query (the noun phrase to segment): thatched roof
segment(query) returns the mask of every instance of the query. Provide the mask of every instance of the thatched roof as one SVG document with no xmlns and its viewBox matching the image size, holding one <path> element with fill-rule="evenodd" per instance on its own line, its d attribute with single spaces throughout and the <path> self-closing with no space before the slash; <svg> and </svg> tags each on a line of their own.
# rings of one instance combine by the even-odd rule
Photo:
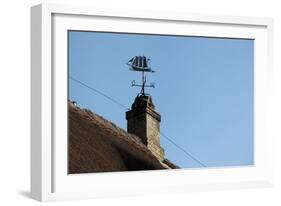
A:
<svg viewBox="0 0 281 206">
<path fill-rule="evenodd" d="M 166 161 L 160 162 L 142 142 L 136 135 L 130 134 L 113 123 L 90 111 L 85 109 L 81 109 L 70 102 L 68 105 L 68 127 L 69 137 L 68 158 L 69 166 L 68 170 L 69 174 L 78 173 L 105 172 L 120 171 L 151 170 L 158 169 L 177 168 L 174 164 Z"/>
</svg>

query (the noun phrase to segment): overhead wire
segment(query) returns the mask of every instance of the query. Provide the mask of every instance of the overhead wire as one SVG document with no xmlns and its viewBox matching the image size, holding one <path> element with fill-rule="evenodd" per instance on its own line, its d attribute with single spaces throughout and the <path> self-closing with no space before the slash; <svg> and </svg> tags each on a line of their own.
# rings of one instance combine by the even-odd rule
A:
<svg viewBox="0 0 281 206">
<path fill-rule="evenodd" d="M 70 79 L 81 85 L 86 87 L 92 91 L 96 92 L 97 93 L 111 101 L 116 104 L 127 110 L 131 110 L 129 108 L 122 104 L 118 101 L 105 94 L 105 93 L 100 91 L 100 90 L 94 88 L 86 84 L 75 78 L 71 76 L 69 76 Z"/>
<path fill-rule="evenodd" d="M 118 105 L 124 109 L 127 110 L 131 110 L 123 104 L 111 97 L 107 95 L 99 90 L 94 88 L 83 82 L 71 76 L 69 76 L 69 80 L 70 79 L 75 82 L 83 86 L 96 93 L 97 93 L 106 98 L 112 102 Z M 192 154 L 182 147 L 180 146 L 173 140 L 165 134 L 162 132 L 160 132 L 160 135 L 166 139 L 171 143 L 177 148 L 180 150 L 186 155 L 194 161 L 198 163 L 199 165 L 203 167 L 207 167 L 206 165 L 196 158 Z"/>
</svg>

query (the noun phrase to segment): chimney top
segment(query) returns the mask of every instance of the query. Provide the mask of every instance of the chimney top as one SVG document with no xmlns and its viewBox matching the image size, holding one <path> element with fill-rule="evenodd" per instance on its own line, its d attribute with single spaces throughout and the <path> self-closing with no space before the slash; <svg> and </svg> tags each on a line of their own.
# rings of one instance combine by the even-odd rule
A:
<svg viewBox="0 0 281 206">
<path fill-rule="evenodd" d="M 139 95 L 135 98 L 134 102 L 131 107 L 132 110 L 141 109 L 149 107 L 149 108 L 154 109 L 155 107 L 153 103 L 152 99 L 150 95 Z"/>
</svg>

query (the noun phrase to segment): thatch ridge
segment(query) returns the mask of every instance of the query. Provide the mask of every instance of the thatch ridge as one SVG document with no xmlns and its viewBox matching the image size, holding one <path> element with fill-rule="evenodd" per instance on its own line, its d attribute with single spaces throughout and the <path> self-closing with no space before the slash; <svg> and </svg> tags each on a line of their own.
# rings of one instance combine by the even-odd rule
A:
<svg viewBox="0 0 281 206">
<path fill-rule="evenodd" d="M 169 166 L 159 161 L 141 141 L 136 135 L 127 133 L 126 131 L 120 128 L 115 124 L 111 122 L 99 115 L 87 109 L 82 109 L 69 102 L 68 104 L 69 130 L 69 149 L 68 154 L 69 170 L 69 174 L 76 173 L 103 172 L 112 171 L 122 171 L 143 170 L 164 169 L 169 168 Z"/>
</svg>

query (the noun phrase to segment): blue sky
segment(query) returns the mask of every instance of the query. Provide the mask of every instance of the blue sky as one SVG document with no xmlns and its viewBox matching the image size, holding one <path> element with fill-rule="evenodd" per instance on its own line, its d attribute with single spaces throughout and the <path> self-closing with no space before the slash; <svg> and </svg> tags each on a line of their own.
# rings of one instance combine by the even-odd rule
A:
<svg viewBox="0 0 281 206">
<path fill-rule="evenodd" d="M 140 92 L 140 88 L 130 86 L 133 79 L 140 83 L 141 77 L 140 73 L 129 71 L 126 61 L 137 55 L 144 55 L 150 58 L 152 69 L 157 72 L 147 76 L 147 81 L 156 83 L 156 89 L 147 88 L 146 92 L 152 96 L 156 109 L 161 115 L 161 131 L 203 163 L 209 167 L 253 165 L 253 56 L 254 40 L 242 39 L 210 38 L 200 37 L 130 34 L 94 32 L 69 31 L 69 75 L 102 92 L 115 99 L 128 107 L 132 104 L 136 95 Z M 69 79 L 69 99 L 77 101 L 79 107 L 91 109 L 126 130 L 125 109 Z M 166 158 L 183 168 L 196 168 L 201 166 L 164 138 L 161 136 L 161 144 L 165 151 Z"/>
</svg>

